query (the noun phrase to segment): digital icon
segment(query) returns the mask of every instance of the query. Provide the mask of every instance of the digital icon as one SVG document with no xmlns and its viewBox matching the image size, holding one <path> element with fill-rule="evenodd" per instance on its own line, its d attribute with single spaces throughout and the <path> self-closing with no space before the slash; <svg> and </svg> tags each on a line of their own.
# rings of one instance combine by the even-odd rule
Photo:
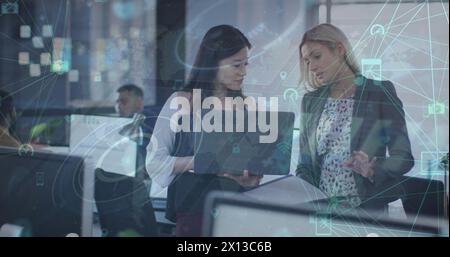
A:
<svg viewBox="0 0 450 257">
<path fill-rule="evenodd" d="M 30 26 L 26 25 L 21 25 L 20 28 L 20 37 L 23 38 L 30 38 L 31 36 L 31 30 Z"/>
<path fill-rule="evenodd" d="M 330 213 L 322 212 L 318 212 L 317 214 L 316 212 L 316 217 L 315 221 L 316 227 L 316 235 L 319 236 L 331 236 L 332 228 L 331 215 Z"/>
<path fill-rule="evenodd" d="M 444 173 L 444 168 L 442 164 L 442 157 L 446 155 L 447 153 L 448 152 L 440 151 L 423 151 L 422 153 L 421 151 L 420 170 L 420 175 L 427 176 L 442 176 Z"/>
<path fill-rule="evenodd" d="M 381 72 L 382 68 L 382 64 L 381 59 L 375 58 L 371 58 L 365 59 L 367 58 L 363 59 L 362 60 L 362 74 L 366 77 L 379 81 L 381 81 L 382 77 L 382 73 Z"/>
<path fill-rule="evenodd" d="M 298 105 L 299 94 L 297 90 L 293 88 L 287 88 L 283 93 L 283 98 L 285 101 L 289 101 L 290 104 L 296 106 Z"/>
<path fill-rule="evenodd" d="M 45 179 L 44 172 L 36 172 L 36 186 L 40 186 L 38 187 L 44 186 Z"/>
<path fill-rule="evenodd" d="M 69 63 L 66 61 L 61 60 L 57 60 L 55 61 L 54 61 L 51 67 L 51 71 L 56 73 L 61 74 L 65 72 L 69 71 Z"/>
<path fill-rule="evenodd" d="M 40 66 L 39 64 L 32 64 L 28 67 L 30 68 L 30 76 L 33 77 L 37 77 L 41 75 L 41 71 Z"/>
<path fill-rule="evenodd" d="M 281 71 L 280 73 L 280 77 L 283 81 L 284 80 L 287 78 L 287 72 L 283 71 Z"/>
<path fill-rule="evenodd" d="M 443 103 L 438 102 L 435 102 L 428 104 L 428 115 L 443 114 L 445 113 L 445 104 Z"/>
<path fill-rule="evenodd" d="M 62 38 L 54 38 L 52 39 L 53 43 L 53 50 L 52 54 L 53 62 L 51 67 L 51 71 L 60 74 L 68 72 L 70 70 L 71 62 L 71 50 L 72 48 L 70 39 Z"/>
<path fill-rule="evenodd" d="M 29 144 L 23 144 L 19 146 L 18 152 L 19 156 L 32 156 L 34 154 L 34 150 L 32 146 Z"/>
<path fill-rule="evenodd" d="M 40 58 L 39 60 L 33 61 L 30 58 L 30 54 L 27 52 L 19 52 L 19 65 L 29 65 L 29 72 L 31 77 L 37 77 L 42 75 L 41 68 L 42 70 L 42 66 L 50 66 L 50 71 L 56 73 L 60 74 L 68 72 L 70 70 L 71 50 L 71 43 L 70 39 L 60 38 L 52 38 L 52 47 L 53 45 L 52 53 L 48 52 L 41 52 L 39 56 Z M 45 46 L 43 38 L 39 36 L 35 36 L 31 38 L 31 42 L 34 48 L 44 48 Z M 31 31 L 30 26 L 24 25 L 20 27 L 21 37 L 28 37 Z M 44 36 L 49 36 L 52 29 L 52 25 L 44 25 L 43 29 L 44 30 Z"/>
<path fill-rule="evenodd" d="M 22 65 L 28 65 L 30 63 L 30 59 L 29 54 L 28 52 L 19 52 L 19 64 Z"/>
<path fill-rule="evenodd" d="M 383 35 L 385 34 L 385 30 L 384 26 L 383 26 L 379 24 L 375 24 L 371 27 L 370 32 L 370 34 L 373 35 Z"/>
<path fill-rule="evenodd" d="M 129 1 L 130 2 L 114 2 L 112 6 L 113 12 L 118 18 L 125 20 L 132 18 L 135 13 L 135 6 L 133 2 Z"/>
<path fill-rule="evenodd" d="M 40 58 L 40 64 L 43 66 L 47 66 L 51 65 L 51 57 L 50 53 L 41 53 Z"/>
<path fill-rule="evenodd" d="M 239 154 L 240 152 L 240 148 L 238 144 L 234 144 L 233 146 L 232 153 L 235 154 Z"/>
<path fill-rule="evenodd" d="M 8 0 L 5 2 L 1 3 L 1 14 L 5 14 L 3 15 L 10 14 L 18 14 L 19 9 L 19 5 L 18 5 L 17 1 L 12 0 Z"/>
<path fill-rule="evenodd" d="M 44 43 L 42 37 L 32 37 L 32 43 L 34 48 L 44 48 Z"/>
<path fill-rule="evenodd" d="M 283 96 L 284 100 L 287 100 L 288 98 L 294 100 L 298 100 L 299 95 L 297 90 L 293 88 L 289 88 L 284 91 Z"/>
<path fill-rule="evenodd" d="M 53 30 L 52 25 L 50 25 L 46 24 L 48 25 L 43 25 L 42 30 L 42 36 L 45 37 L 53 37 Z"/>
</svg>

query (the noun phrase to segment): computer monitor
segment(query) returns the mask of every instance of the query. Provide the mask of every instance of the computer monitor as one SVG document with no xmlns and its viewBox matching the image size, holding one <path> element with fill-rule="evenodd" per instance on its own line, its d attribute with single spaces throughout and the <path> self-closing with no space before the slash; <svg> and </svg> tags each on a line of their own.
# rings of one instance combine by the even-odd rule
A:
<svg viewBox="0 0 450 257">
<path fill-rule="evenodd" d="M 299 237 L 318 237 L 322 236 L 341 237 L 364 237 L 368 236 L 407 237 L 448 236 L 448 223 L 438 227 L 434 223 L 423 220 L 412 223 L 405 220 L 396 220 L 387 218 L 375 219 L 368 215 L 356 215 L 350 212 L 332 213 L 327 212 L 327 208 L 317 208 L 318 205 L 286 206 L 269 203 L 257 202 L 241 195 L 221 192 L 214 192 L 209 196 L 205 207 L 203 231 L 203 236 L 224 237 L 234 236 L 239 237 L 280 237 L 284 236 Z"/>
<path fill-rule="evenodd" d="M 85 173 L 83 159 L 79 157 L 43 152 L 37 150 L 0 147 L 0 167 L 2 167 L 0 174 L 0 226 L 7 224 L 15 224 L 24 227 L 24 236 L 65 236 L 69 234 L 83 236 L 92 236 L 92 210 L 93 188 L 89 181 L 93 182 L 93 174 Z"/>
<path fill-rule="evenodd" d="M 137 143 L 126 136 L 124 136 L 119 133 L 124 126 L 129 125 L 133 120 L 129 118 L 91 115 L 85 115 L 73 114 L 70 118 L 70 141 L 69 146 L 71 154 L 80 156 L 85 159 L 85 166 L 87 170 L 92 171 L 98 168 L 108 172 L 132 177 L 136 176 L 137 156 L 138 147 Z"/>
<path fill-rule="evenodd" d="M 136 125 L 135 120 L 128 118 L 113 116 L 83 115 L 73 114 L 71 118 L 70 141 L 70 152 L 84 157 L 86 161 L 86 169 L 95 173 L 95 205 L 102 231 L 102 236 L 120 236 L 123 231 L 132 230 L 139 235 L 146 236 L 157 236 L 158 234 L 153 207 L 149 195 L 149 181 L 146 176 L 146 171 L 142 165 L 145 151 L 143 126 Z"/>
<path fill-rule="evenodd" d="M 63 113 L 46 113 L 42 114 L 37 111 L 30 111 L 23 114 L 21 114 L 19 110 L 15 130 L 18 138 L 20 138 L 22 142 L 31 142 L 48 145 L 61 147 L 69 145 L 69 116 Z"/>
</svg>

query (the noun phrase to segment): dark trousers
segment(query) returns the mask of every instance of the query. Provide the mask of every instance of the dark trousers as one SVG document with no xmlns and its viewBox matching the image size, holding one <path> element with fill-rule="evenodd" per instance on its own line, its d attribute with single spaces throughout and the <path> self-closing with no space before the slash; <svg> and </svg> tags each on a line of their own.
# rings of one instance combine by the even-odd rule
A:
<svg viewBox="0 0 450 257">
<path fill-rule="evenodd" d="M 168 189 L 167 203 L 166 218 L 172 221 L 176 222 L 176 235 L 181 237 L 186 236 L 201 236 L 202 228 L 204 205 L 209 193 L 214 191 L 219 192 L 240 192 L 242 189 L 238 183 L 231 179 L 215 175 L 201 175 L 185 172 L 176 177 Z"/>
<path fill-rule="evenodd" d="M 202 234 L 202 224 L 203 222 L 202 213 L 177 213 L 176 216 L 176 236 L 179 237 L 200 237 Z"/>
<path fill-rule="evenodd" d="M 378 189 L 376 193 L 364 200 L 360 207 L 363 209 L 369 211 L 375 210 L 380 211 L 387 210 L 387 205 L 391 202 L 401 199 L 406 214 L 409 219 L 414 219 L 418 217 L 426 216 L 434 218 L 444 218 L 444 201 L 449 201 L 445 195 L 444 184 L 440 181 L 423 178 L 404 176 L 402 177 L 389 183 Z"/>
</svg>

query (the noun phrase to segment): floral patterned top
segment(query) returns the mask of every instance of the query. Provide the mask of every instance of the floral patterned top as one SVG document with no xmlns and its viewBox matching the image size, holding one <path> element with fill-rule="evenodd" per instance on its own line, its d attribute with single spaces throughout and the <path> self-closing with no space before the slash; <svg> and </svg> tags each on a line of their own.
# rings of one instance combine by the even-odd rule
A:
<svg viewBox="0 0 450 257">
<path fill-rule="evenodd" d="M 354 207 L 360 205 L 361 201 L 358 194 L 352 169 L 343 168 L 343 162 L 349 159 L 351 155 L 350 150 L 351 125 L 354 102 L 352 98 L 344 99 L 340 99 L 328 98 L 318 124 L 317 133 L 316 137 L 318 145 L 317 149 L 318 155 L 322 158 L 321 163 L 321 174 L 319 188 L 329 197 L 345 197 L 347 203 Z"/>
</svg>

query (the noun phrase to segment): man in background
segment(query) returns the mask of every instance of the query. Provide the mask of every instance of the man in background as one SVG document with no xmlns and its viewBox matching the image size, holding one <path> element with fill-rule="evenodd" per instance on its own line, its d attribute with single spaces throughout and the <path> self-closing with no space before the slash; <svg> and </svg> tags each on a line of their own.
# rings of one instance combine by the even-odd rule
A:
<svg viewBox="0 0 450 257">
<path fill-rule="evenodd" d="M 141 113 L 144 108 L 144 101 L 143 96 L 144 98 L 143 90 L 139 87 L 133 84 L 127 84 L 120 87 L 117 91 L 118 97 L 116 101 L 116 110 L 121 117 L 132 117 L 136 113 Z"/>
<path fill-rule="evenodd" d="M 124 135 L 137 142 L 137 152 L 136 175 L 131 177 L 112 173 L 106 170 L 100 169 L 96 169 L 95 186 L 95 195 L 100 223 L 105 236 L 111 237 L 124 235 L 157 236 L 159 234 L 153 207 L 150 197 L 151 185 L 151 181 L 145 169 L 145 150 L 147 142 L 145 138 L 144 124 L 140 122 L 131 122 L 122 129 Z M 120 117 L 139 119 L 135 114 L 140 114 L 144 120 L 145 118 L 142 113 L 144 108 L 143 91 L 141 88 L 133 84 L 126 84 L 117 89 L 118 96 L 116 102 L 116 111 Z M 138 131 L 139 135 L 131 134 Z"/>
</svg>

